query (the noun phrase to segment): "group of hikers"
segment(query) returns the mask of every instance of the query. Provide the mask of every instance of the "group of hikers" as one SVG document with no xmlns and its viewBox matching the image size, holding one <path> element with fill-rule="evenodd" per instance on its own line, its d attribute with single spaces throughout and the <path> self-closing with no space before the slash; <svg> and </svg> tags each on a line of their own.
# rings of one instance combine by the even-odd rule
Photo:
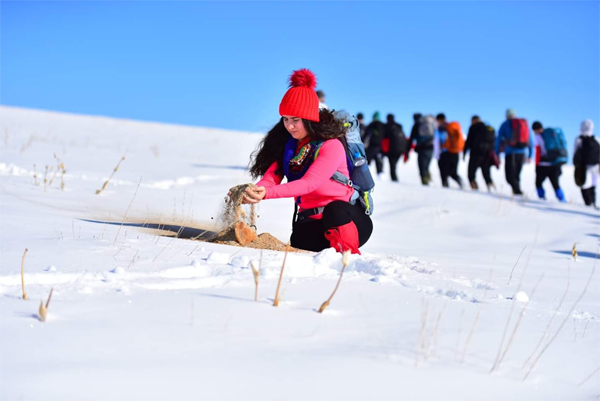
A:
<svg viewBox="0 0 600 401">
<path fill-rule="evenodd" d="M 418 154 L 418 165 L 423 186 L 431 182 L 429 166 L 434 154 L 438 162 L 443 185 L 448 188 L 450 178 L 462 187 L 463 183 L 457 171 L 461 152 L 464 158 L 470 153 L 468 176 L 470 186 L 476 190 L 475 172 L 481 168 L 489 191 L 495 188 L 489 172 L 492 165 L 499 166 L 499 154 L 504 152 L 506 177 L 515 195 L 521 195 L 520 176 L 522 165 L 532 159 L 536 148 L 536 184 L 540 198 L 546 198 L 541 184 L 547 177 L 551 181 L 558 199 L 564 202 L 565 198 L 558 182 L 562 166 L 567 160 L 567 148 L 563 132 L 558 128 L 544 128 L 540 122 L 534 122 L 530 131 L 527 122 L 509 109 L 497 135 L 494 129 L 474 115 L 465 141 L 459 122 L 448 122 L 444 114 L 432 115 L 415 114 L 411 133 L 408 138 L 392 114 L 388 115 L 386 123 L 381 122 L 379 113 L 375 113 L 372 122 L 367 126 L 361 113 L 355 117 L 346 112 L 330 111 L 325 104 L 324 93 L 316 91 L 316 77 L 310 70 L 302 69 L 292 72 L 289 86 L 279 105 L 279 120 L 265 136 L 251 157 L 250 175 L 259 182 L 245 186 L 242 203 L 255 204 L 268 199 L 293 198 L 295 207 L 290 242 L 292 247 L 317 252 L 331 247 L 340 252 L 360 253 L 359 248 L 368 241 L 373 230 L 371 191 L 375 185 L 368 165 L 374 160 L 378 174 L 382 172 L 383 155 L 389 159 L 392 180 L 397 181 L 396 166 L 401 157 L 407 160 L 412 149 Z M 595 188 L 600 172 L 600 145 L 593 136 L 593 123 L 588 119 L 581 124 L 581 134 L 577 140 L 574 158 L 577 184 L 582 187 L 582 193 L 586 204 L 595 206 Z M 253 229 L 240 221 L 240 233 Z"/>
<path fill-rule="evenodd" d="M 514 109 L 507 109 L 506 119 L 497 131 L 476 115 L 472 117 L 466 140 L 459 122 L 448 122 L 443 112 L 437 115 L 414 113 L 414 122 L 409 136 L 405 135 L 402 126 L 396 122 L 393 114 L 388 114 L 386 123 L 382 122 L 380 112 L 375 112 L 371 123 L 366 126 L 362 112 L 357 114 L 362 139 L 365 145 L 368 164 L 374 162 L 378 176 L 383 173 L 383 158 L 388 157 L 391 181 L 398 181 L 396 166 L 401 157 L 406 163 L 412 150 L 418 154 L 418 166 L 422 184 L 429 185 L 431 178 L 429 167 L 434 155 L 438 163 L 442 185 L 448 188 L 450 177 L 461 189 L 464 183 L 457 170 L 461 154 L 464 161 L 469 153 L 468 180 L 471 188 L 477 191 L 476 172 L 481 169 L 488 191 L 496 190 L 490 172 L 492 166 L 500 167 L 500 154 L 504 153 L 505 177 L 515 196 L 522 196 L 520 177 L 523 165 L 535 159 L 537 195 L 541 199 L 547 199 L 543 185 L 547 177 L 552 185 L 557 199 L 561 202 L 566 202 L 565 195 L 559 183 L 562 165 L 568 161 L 568 146 L 562 129 L 545 127 L 538 120 L 533 123 L 530 130 L 526 119 L 516 117 Z M 575 166 L 575 182 L 580 187 L 585 204 L 596 207 L 595 189 L 600 173 L 600 146 L 593 134 L 593 121 L 587 120 L 582 123 L 575 147 L 573 162 Z"/>
</svg>

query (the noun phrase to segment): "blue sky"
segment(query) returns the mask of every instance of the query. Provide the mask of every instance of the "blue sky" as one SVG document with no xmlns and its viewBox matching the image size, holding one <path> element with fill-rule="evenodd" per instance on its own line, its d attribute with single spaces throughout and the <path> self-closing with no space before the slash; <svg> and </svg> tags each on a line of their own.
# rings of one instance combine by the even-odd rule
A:
<svg viewBox="0 0 600 401">
<path fill-rule="evenodd" d="M 600 127 L 600 10 L 598 1 L 532 2 L 62 2 L 0 2 L 0 104 L 153 121 L 264 132 L 278 120 L 278 105 L 287 87 L 287 79 L 292 70 L 305 67 L 314 71 L 331 107 L 370 115 L 376 110 L 394 113 L 408 132 L 412 123 L 412 112 L 445 113 L 450 120 L 458 120 L 466 130 L 474 113 L 497 127 L 503 119 L 505 109 L 511 107 L 531 122 L 539 118 L 546 126 L 560 126 L 572 140 L 577 134 L 580 122 L 589 117 Z"/>
</svg>

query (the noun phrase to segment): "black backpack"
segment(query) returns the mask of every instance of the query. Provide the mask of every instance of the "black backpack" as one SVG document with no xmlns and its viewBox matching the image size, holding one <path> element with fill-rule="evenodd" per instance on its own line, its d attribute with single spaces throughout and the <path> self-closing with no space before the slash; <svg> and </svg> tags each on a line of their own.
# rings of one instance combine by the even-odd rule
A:
<svg viewBox="0 0 600 401">
<path fill-rule="evenodd" d="M 495 149 L 496 133 L 494 128 L 485 124 L 482 122 L 477 124 L 472 128 L 474 128 L 475 142 L 474 146 L 474 150 L 478 151 L 482 153 L 486 153 Z"/>
<path fill-rule="evenodd" d="M 405 153 L 407 148 L 408 141 L 403 131 L 402 126 L 396 123 L 387 123 L 385 129 L 385 137 L 389 139 L 390 144 L 389 153 L 396 154 L 400 155 Z"/>
<path fill-rule="evenodd" d="M 595 165 L 600 163 L 600 145 L 593 136 L 580 136 L 581 140 L 581 147 L 580 164 L 585 165 Z"/>
</svg>

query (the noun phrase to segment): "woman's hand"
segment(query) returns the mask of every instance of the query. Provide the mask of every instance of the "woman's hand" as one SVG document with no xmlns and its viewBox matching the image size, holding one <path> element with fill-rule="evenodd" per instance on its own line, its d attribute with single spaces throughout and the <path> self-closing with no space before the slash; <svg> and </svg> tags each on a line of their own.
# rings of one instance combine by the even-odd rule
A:
<svg viewBox="0 0 600 401">
<path fill-rule="evenodd" d="M 258 187 L 250 187 L 246 188 L 244 195 L 243 193 L 242 204 L 255 204 L 260 202 L 266 195 L 266 188 L 262 186 Z"/>
</svg>

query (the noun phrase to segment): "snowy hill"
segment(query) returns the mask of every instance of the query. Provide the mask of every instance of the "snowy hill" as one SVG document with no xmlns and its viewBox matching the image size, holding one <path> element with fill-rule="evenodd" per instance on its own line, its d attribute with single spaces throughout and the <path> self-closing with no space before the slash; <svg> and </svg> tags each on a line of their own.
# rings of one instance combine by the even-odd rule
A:
<svg viewBox="0 0 600 401">
<path fill-rule="evenodd" d="M 334 288 L 342 263 L 336 252 L 289 254 L 284 273 L 282 305 L 272 306 L 284 253 L 264 250 L 258 302 L 254 302 L 254 283 L 249 261 L 259 260 L 261 251 L 170 237 L 138 225 L 164 224 L 212 230 L 229 187 L 251 181 L 244 168 L 262 135 L 256 134 L 0 107 L 0 203 L 1 207 L 0 310 L 0 400 L 47 400 L 116 399 L 297 400 L 419 400 L 590 399 L 600 395 L 600 279 L 597 271 L 586 288 L 598 255 L 600 213 L 582 205 L 571 166 L 564 167 L 562 182 L 569 204 L 557 203 L 547 182 L 548 202 L 535 200 L 534 165 L 527 165 L 521 178 L 528 201 L 513 201 L 502 171 L 493 170 L 498 194 L 441 188 L 437 167 L 432 163 L 433 187 L 420 186 L 415 157 L 399 167 L 400 184 L 381 178 L 375 190 L 374 233 L 360 256 L 353 256 L 334 300 L 323 315 L 315 312 Z M 259 207 L 258 230 L 287 241 L 291 230 L 292 200 L 263 201 Z M 39 303 L 54 288 L 46 323 L 38 320 Z M 21 300 L 21 263 L 25 247 L 25 284 L 29 300 Z M 575 262 L 570 254 L 574 242 L 580 255 Z M 460 173 L 466 180 L 466 163 L 461 161 Z M 104 191 L 96 194 L 115 171 Z M 522 290 L 528 297 L 512 298 Z"/>
</svg>

